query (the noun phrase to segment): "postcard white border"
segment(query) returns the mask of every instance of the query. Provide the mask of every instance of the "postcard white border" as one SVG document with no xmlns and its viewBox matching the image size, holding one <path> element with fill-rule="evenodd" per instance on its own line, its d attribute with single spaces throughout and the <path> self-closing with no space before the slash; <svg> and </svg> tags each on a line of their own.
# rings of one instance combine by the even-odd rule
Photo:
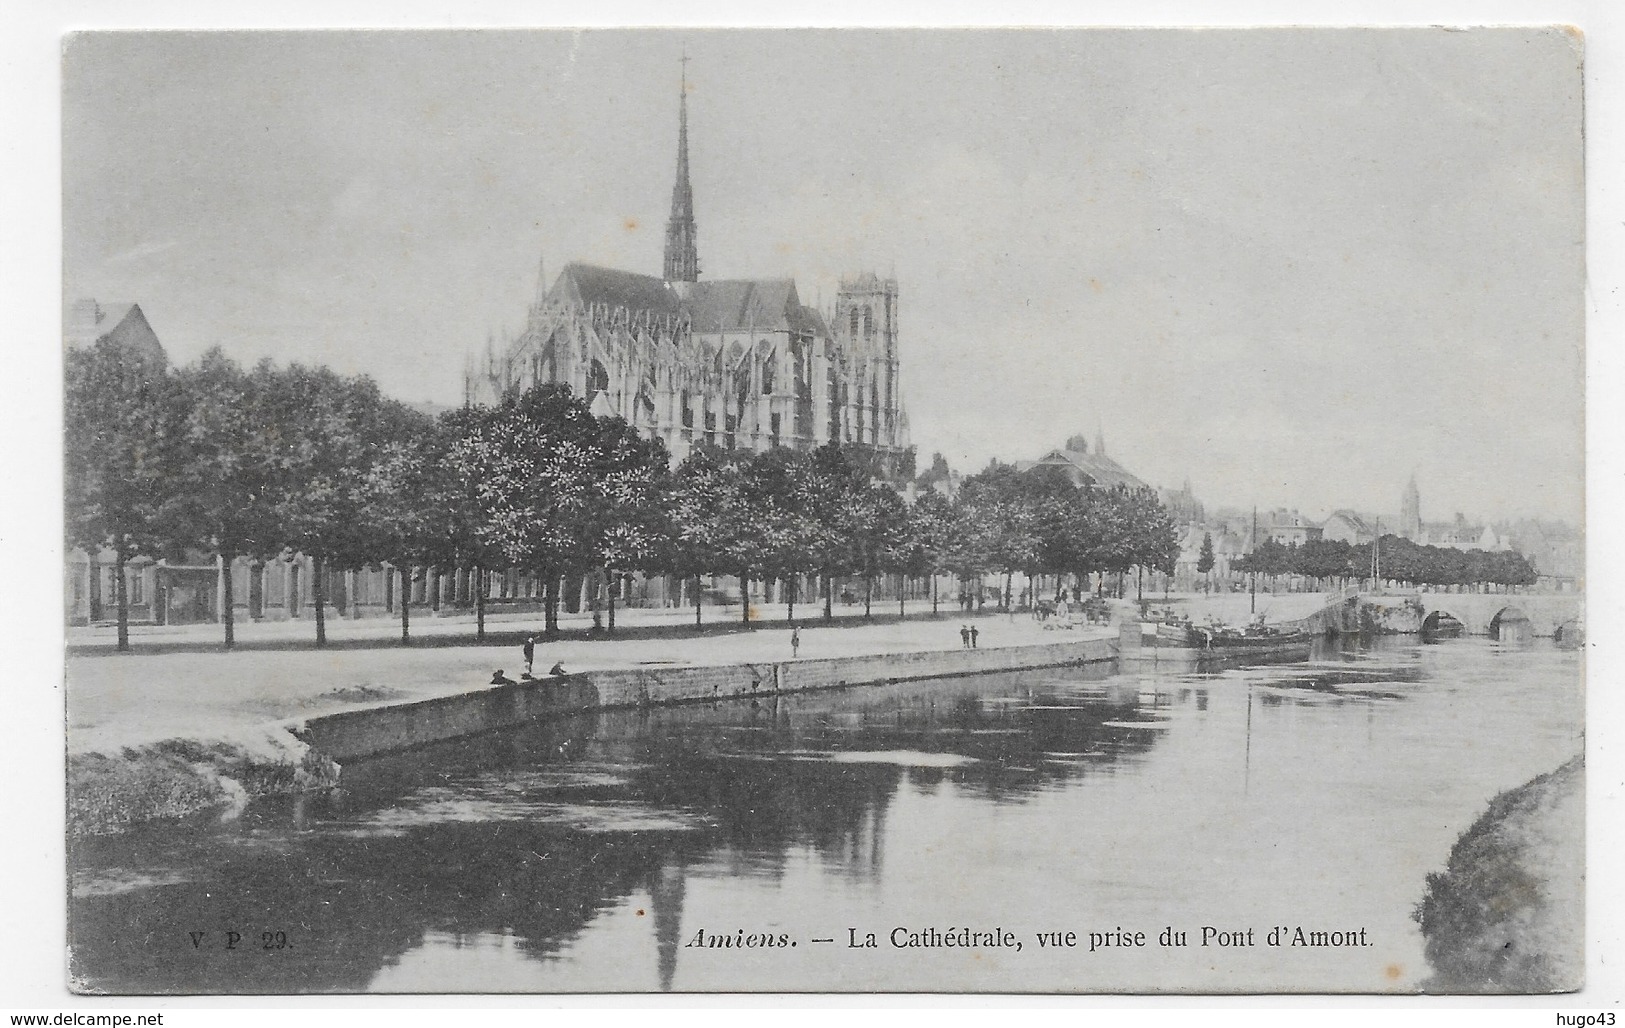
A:
<svg viewBox="0 0 1625 1028">
<path fill-rule="evenodd" d="M 991 1006 L 1029 1007 L 1029 1013 L 1090 1007 L 1092 1019 L 1125 1008 L 1172 1018 L 1196 1010 L 1279 1015 L 1306 1007 L 1437 1019 L 1450 1011 L 1468 1011 L 1475 1021 L 1523 1010 L 1518 1023 L 1555 1023 L 1536 1011 L 1615 1011 L 1625 1018 L 1625 909 L 1617 869 L 1625 865 L 1621 791 L 1625 789 L 1625 665 L 1621 658 L 1625 569 L 1625 462 L 1617 397 L 1625 396 L 1625 21 L 1617 0 L 1450 2 L 1240 0 L 1220 6 L 1191 0 L 1103 0 L 1085 5 L 1045 2 L 903 4 L 886 0 L 795 0 L 768 8 L 741 2 L 666 3 L 573 1 L 546 7 L 505 0 L 452 5 L 433 1 L 295 0 L 275 4 L 188 0 L 18 3 L 0 14 L 0 296 L 5 342 L 0 401 L 6 499 L 0 509 L 0 632 L 4 633 L 0 762 L 6 784 L 0 867 L 0 1011 L 121 1010 L 336 1010 L 441 1017 L 449 1008 L 614 1007 L 698 1009 L 782 1005 L 802 1007 L 956 1007 L 961 1016 Z M 59 292 L 61 287 L 59 38 L 80 28 L 525 27 L 644 25 L 1211 25 L 1209 26 L 1575 24 L 1585 32 L 1588 241 L 1587 447 L 1588 659 L 1588 905 L 1586 990 L 1569 997 L 941 997 L 323 997 L 108 999 L 72 996 L 64 988 L 62 633 L 56 592 L 61 581 Z"/>
</svg>

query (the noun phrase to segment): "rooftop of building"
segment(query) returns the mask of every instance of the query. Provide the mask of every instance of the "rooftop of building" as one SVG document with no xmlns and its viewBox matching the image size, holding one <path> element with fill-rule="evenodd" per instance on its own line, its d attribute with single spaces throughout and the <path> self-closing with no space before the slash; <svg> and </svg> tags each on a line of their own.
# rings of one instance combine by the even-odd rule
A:
<svg viewBox="0 0 1625 1028">
<path fill-rule="evenodd" d="M 1016 466 L 1019 471 L 1038 466 L 1068 466 L 1076 469 L 1086 475 L 1098 485 L 1108 488 L 1112 488 L 1120 485 L 1132 489 L 1144 488 L 1147 484 L 1110 458 L 1101 454 L 1061 447 L 1050 451 L 1035 461 L 1017 461 Z"/>
<path fill-rule="evenodd" d="M 110 338 L 159 361 L 168 361 L 163 348 L 138 304 L 130 302 L 108 302 L 104 304 L 88 297 L 73 301 L 64 315 L 64 341 L 70 349 L 88 348 Z"/>
<path fill-rule="evenodd" d="M 819 311 L 802 304 L 793 279 L 700 280 L 695 282 L 667 283 L 661 277 L 573 262 L 565 266 L 547 296 L 547 303 L 589 307 L 596 306 L 675 317 L 687 316 L 693 331 L 700 333 L 769 331 L 785 331 L 829 337 L 829 328 Z"/>
</svg>

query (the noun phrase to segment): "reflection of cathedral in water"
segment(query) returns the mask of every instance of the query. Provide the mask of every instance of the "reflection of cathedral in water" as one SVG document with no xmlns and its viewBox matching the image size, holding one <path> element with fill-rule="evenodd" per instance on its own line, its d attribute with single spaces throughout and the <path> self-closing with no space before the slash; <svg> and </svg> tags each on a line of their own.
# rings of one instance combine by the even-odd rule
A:
<svg viewBox="0 0 1625 1028">
<path fill-rule="evenodd" d="M 908 446 L 908 425 L 899 388 L 898 282 L 868 273 L 841 279 L 834 307 L 823 312 L 805 304 L 791 279 L 701 280 L 689 173 L 686 86 L 680 102 L 677 168 L 662 277 L 572 262 L 550 286 L 541 275 L 523 329 L 515 338 L 488 341 L 486 352 L 465 369 L 465 401 L 484 404 L 540 383 L 565 383 L 600 416 L 620 416 L 646 437 L 659 438 L 679 462 L 697 444 L 756 451 L 783 446 L 806 450 L 834 440 L 876 453 L 882 468 L 898 474 Z"/>
<path fill-rule="evenodd" d="M 684 941 L 705 924 L 696 918 L 690 879 L 697 875 L 777 884 L 808 850 L 843 876 L 878 882 L 887 871 L 885 841 L 908 827 L 894 825 L 899 789 L 949 789 L 990 802 L 1023 802 L 1062 781 L 1101 772 L 1155 744 L 1156 733 L 1119 731 L 1107 723 L 1144 704 L 1133 685 L 1120 696 L 1079 668 L 1064 683 L 1038 675 L 895 686 L 712 705 L 604 712 L 525 730 L 436 745 L 345 767 L 342 789 L 327 795 L 257 801 L 239 821 L 201 832 L 166 832 L 77 844 L 71 859 L 77 869 L 107 864 L 189 868 L 189 878 L 174 885 L 78 895 L 72 903 L 75 974 L 112 991 L 205 993 L 361 991 L 416 953 L 438 946 L 500 945 L 530 961 L 567 956 L 585 932 L 630 917 L 648 948 L 629 950 L 624 988 L 683 988 Z M 144 943 L 194 924 L 272 924 L 300 924 L 302 944 L 270 963 L 202 949 L 177 956 Z M 910 764 L 909 753 L 959 757 L 938 767 Z M 1055 752 L 1090 755 L 1087 759 L 1051 760 Z"/>
</svg>

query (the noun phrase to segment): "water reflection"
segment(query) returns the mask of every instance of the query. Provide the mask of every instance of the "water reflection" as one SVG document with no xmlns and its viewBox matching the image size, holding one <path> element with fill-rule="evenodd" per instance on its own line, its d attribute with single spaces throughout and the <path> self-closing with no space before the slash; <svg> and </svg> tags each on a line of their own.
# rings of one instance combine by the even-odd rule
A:
<svg viewBox="0 0 1625 1028">
<path fill-rule="evenodd" d="M 685 916 L 694 916 L 697 884 L 716 905 L 716 887 L 743 896 L 751 882 L 805 896 L 810 903 L 878 903 L 923 868 L 920 807 L 974 820 L 997 811 L 1064 833 L 1079 815 L 1096 822 L 1158 775 L 1173 775 L 1171 801 L 1211 806 L 1202 789 L 1229 787 L 1198 765 L 1233 762 L 1243 794 L 1282 738 L 1273 722 L 1255 746 L 1255 711 L 1290 708 L 1347 721 L 1329 709 L 1360 706 L 1369 736 L 1372 711 L 1436 686 L 1437 671 L 1412 646 L 1373 653 L 1323 653 L 1312 663 L 1183 675 L 1101 669 L 1017 674 L 645 711 L 607 712 L 353 764 L 328 794 L 258 800 L 232 822 L 145 831 L 77 844 L 72 851 L 72 970 L 91 987 L 117 992 L 318 992 L 387 989 L 841 988 L 847 980 L 818 964 L 806 980 L 708 979 L 683 962 Z M 1034 870 L 1085 896 L 1107 886 L 1084 864 Z M 640 968 L 626 953 L 640 932 L 653 959 Z M 935 862 L 978 859 L 967 849 L 924 857 Z M 1034 987 L 1071 988 L 1064 977 Z"/>
</svg>

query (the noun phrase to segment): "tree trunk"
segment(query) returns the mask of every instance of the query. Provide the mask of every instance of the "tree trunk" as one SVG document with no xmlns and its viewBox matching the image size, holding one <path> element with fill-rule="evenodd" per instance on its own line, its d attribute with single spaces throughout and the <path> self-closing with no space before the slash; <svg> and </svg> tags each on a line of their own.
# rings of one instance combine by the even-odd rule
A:
<svg viewBox="0 0 1625 1028">
<path fill-rule="evenodd" d="M 607 633 L 613 633 L 615 626 L 615 602 L 621 577 L 617 574 L 612 584 L 606 586 L 607 626 Z"/>
<path fill-rule="evenodd" d="M 323 648 L 326 644 L 325 603 L 325 575 L 322 557 L 317 556 L 312 558 L 313 601 L 316 632 L 316 645 Z"/>
<path fill-rule="evenodd" d="M 741 572 L 740 579 L 742 610 L 742 623 L 747 627 L 751 625 L 749 595 L 749 588 L 750 580 L 747 572 Z"/>
<path fill-rule="evenodd" d="M 477 564 L 474 569 L 475 587 L 476 640 L 483 642 L 485 638 L 485 611 L 486 589 L 485 571 L 482 565 Z"/>
<path fill-rule="evenodd" d="M 700 575 L 696 573 L 693 577 L 693 595 L 695 614 L 695 625 L 697 629 L 702 626 L 701 601 Z"/>
<path fill-rule="evenodd" d="M 548 568 L 543 571 L 545 576 L 544 595 L 544 626 L 546 634 L 551 638 L 557 636 L 558 630 L 557 604 L 559 597 L 559 577 L 553 568 Z"/>
<path fill-rule="evenodd" d="M 899 574 L 899 616 L 901 620 L 906 618 L 905 599 L 907 575 Z"/>
<path fill-rule="evenodd" d="M 1013 576 L 1013 572 L 1007 570 L 1002 599 L 1003 601 L 1002 606 L 1005 611 L 1009 612 L 1011 608 Z"/>
<path fill-rule="evenodd" d="M 938 615 L 938 596 L 937 575 L 933 572 L 931 576 L 931 589 L 932 613 L 934 617 Z"/>
<path fill-rule="evenodd" d="M 95 552 L 87 550 L 88 563 L 87 568 L 87 609 L 88 619 L 91 624 L 102 619 L 103 604 L 101 590 L 100 566 L 97 561 L 99 551 Z"/>
<path fill-rule="evenodd" d="M 826 571 L 823 576 L 823 616 L 826 621 L 833 621 L 832 606 L 832 595 L 833 589 L 832 576 Z"/>
<path fill-rule="evenodd" d="M 117 651 L 126 653 L 129 649 L 129 618 L 127 588 L 125 576 L 127 558 L 123 546 L 119 545 L 115 549 L 115 567 L 116 581 L 115 585 L 117 612 Z"/>
<path fill-rule="evenodd" d="M 230 567 L 236 554 L 228 551 L 221 551 L 219 557 L 223 571 L 221 586 L 222 598 L 221 608 L 224 633 L 224 648 L 230 651 L 234 646 L 234 608 L 233 585 Z"/>
<path fill-rule="evenodd" d="M 872 572 L 866 572 L 865 577 L 865 611 L 864 616 L 865 620 L 872 620 L 873 574 Z"/>
<path fill-rule="evenodd" d="M 410 567 L 403 565 L 400 570 L 401 584 L 401 601 L 400 605 L 401 625 L 401 639 L 402 645 L 410 645 L 410 578 L 411 574 Z"/>
<path fill-rule="evenodd" d="M 787 622 L 794 624 L 794 606 L 799 584 L 799 574 L 792 574 L 787 583 L 786 597 L 787 601 Z"/>
</svg>

